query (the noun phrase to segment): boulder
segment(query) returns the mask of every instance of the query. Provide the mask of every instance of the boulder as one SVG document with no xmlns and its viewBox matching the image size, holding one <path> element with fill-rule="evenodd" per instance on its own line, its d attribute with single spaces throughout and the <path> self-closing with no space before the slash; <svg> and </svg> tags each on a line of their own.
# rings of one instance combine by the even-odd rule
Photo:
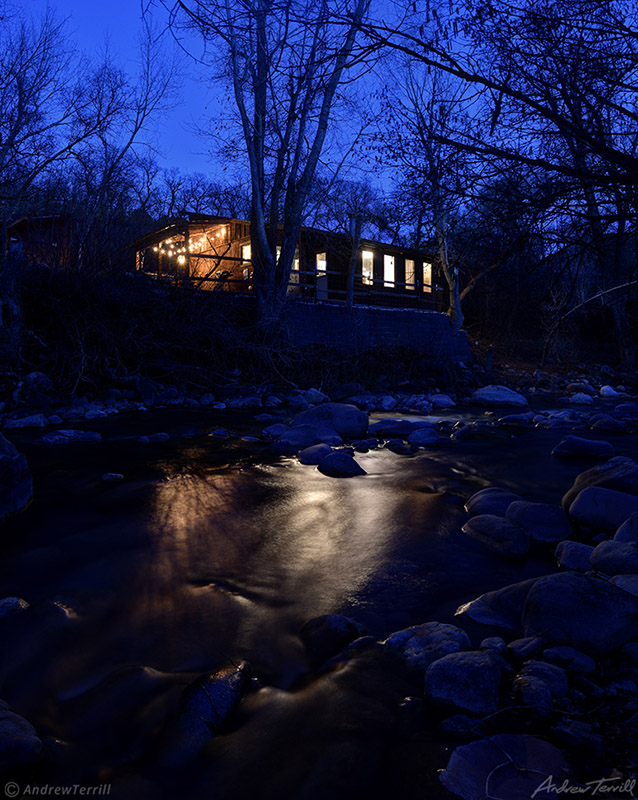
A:
<svg viewBox="0 0 638 800">
<path fill-rule="evenodd" d="M 593 405 L 593 398 L 589 395 L 582 392 L 576 392 L 568 397 L 567 400 L 570 403 L 578 405 Z"/>
<path fill-rule="evenodd" d="M 539 660 L 532 660 L 523 666 L 520 675 L 524 677 L 533 677 L 542 681 L 549 689 L 553 698 L 562 698 L 566 696 L 569 690 L 569 682 L 565 671 L 559 666 Z"/>
<path fill-rule="evenodd" d="M 621 575 L 623 574 L 616 575 L 611 578 L 611 583 L 631 595 L 638 596 L 638 575 L 634 573 L 635 574 Z"/>
<path fill-rule="evenodd" d="M 505 653 L 507 650 L 507 643 L 500 637 L 487 637 L 480 642 L 479 649 L 482 650 L 488 650 L 500 655 Z"/>
<path fill-rule="evenodd" d="M 515 523 L 503 517 L 487 514 L 482 514 L 472 518 L 462 526 L 462 531 L 489 550 L 501 556 L 508 558 L 517 558 L 524 557 L 529 552 L 529 536 Z"/>
<path fill-rule="evenodd" d="M 298 458 L 301 463 L 305 465 L 318 465 L 323 458 L 332 453 L 332 449 L 328 444 L 320 443 L 303 449 L 298 454 Z"/>
<path fill-rule="evenodd" d="M 465 509 L 472 514 L 481 515 L 496 515 L 504 517 L 510 504 L 523 498 L 508 490 L 497 487 L 490 487 L 475 493 L 469 498 L 465 505 Z"/>
<path fill-rule="evenodd" d="M 559 749 L 543 740 L 530 735 L 510 734 L 498 734 L 460 746 L 452 754 L 446 768 L 440 774 L 440 780 L 444 787 L 464 800 L 485 800 L 492 797 L 501 800 L 551 800 L 556 800 L 556 790 L 541 788 L 545 783 L 560 787 L 568 771 L 568 764 Z"/>
<path fill-rule="evenodd" d="M 607 399 L 614 398 L 618 398 L 620 395 L 613 387 L 608 385 L 605 385 L 600 388 L 600 396 Z"/>
<path fill-rule="evenodd" d="M 523 611 L 523 622 L 526 635 L 543 634 L 551 644 L 571 646 L 592 656 L 607 655 L 633 639 L 638 633 L 638 600 L 609 582 L 591 575 L 572 573 L 560 573 L 537 579 L 527 594 Z"/>
<path fill-rule="evenodd" d="M 393 633 L 384 643 L 386 647 L 399 655 L 410 669 L 425 671 L 430 664 L 445 655 L 470 649 L 470 642 L 466 633 L 458 627 L 448 624 L 432 621 Z"/>
<path fill-rule="evenodd" d="M 567 538 L 572 534 L 567 514 L 561 507 L 543 503 L 533 503 L 519 500 L 512 503 L 508 508 L 506 514 L 507 518 L 518 525 L 533 541 L 545 543 L 557 543 Z"/>
<path fill-rule="evenodd" d="M 3 425 L 4 429 L 40 428 L 48 426 L 48 418 L 43 414 L 36 414 L 25 417 L 16 419 L 5 419 Z"/>
<path fill-rule="evenodd" d="M 562 507 L 568 509 L 579 493 L 586 488 L 595 486 L 638 495 L 638 464 L 628 457 L 616 456 L 605 463 L 593 467 L 577 476 L 572 486 L 564 496 L 562 500 Z"/>
<path fill-rule="evenodd" d="M 635 512 L 618 528 L 614 536 L 615 541 L 627 543 L 638 543 L 638 512 Z"/>
<path fill-rule="evenodd" d="M 39 441 L 48 445 L 63 445 L 77 443 L 92 443 L 102 441 L 102 437 L 99 433 L 91 431 L 85 431 L 66 429 L 62 429 L 43 435 Z"/>
<path fill-rule="evenodd" d="M 592 674 L 596 673 L 597 669 L 596 662 L 589 656 L 571 647 L 562 645 L 548 648 L 543 651 L 542 655 L 545 660 L 561 667 L 569 673 Z"/>
<path fill-rule="evenodd" d="M 576 522 L 596 531 L 613 532 L 634 513 L 638 512 L 638 496 L 596 486 L 590 486 L 579 493 L 569 508 L 570 517 Z"/>
<path fill-rule="evenodd" d="M 483 594 L 476 599 L 460 606 L 454 614 L 461 619 L 467 617 L 475 622 L 515 632 L 521 631 L 522 621 L 522 613 L 527 596 L 537 579 L 532 578 Z"/>
<path fill-rule="evenodd" d="M 516 678 L 513 683 L 513 692 L 516 705 L 525 705 L 533 708 L 538 716 L 542 717 L 547 715 L 552 711 L 553 699 L 552 694 L 549 688 L 544 681 L 532 675 L 526 676 L 521 675 Z"/>
<path fill-rule="evenodd" d="M 437 430 L 433 428 L 421 428 L 414 431 L 409 435 L 407 440 L 409 444 L 421 447 L 430 447 L 437 444 L 441 440 Z"/>
<path fill-rule="evenodd" d="M 46 407 L 58 401 L 58 397 L 54 386 L 49 377 L 40 372 L 35 371 L 28 374 L 23 378 L 19 391 L 19 401 L 32 408 Z"/>
<path fill-rule="evenodd" d="M 19 452 L 15 446 L 0 434 L 0 521 L 23 511 L 31 501 L 33 493 L 32 477 L 25 456 Z"/>
<path fill-rule="evenodd" d="M 627 426 L 622 422 L 608 415 L 602 414 L 597 414 L 590 421 L 590 426 L 592 430 L 599 431 L 604 433 L 621 434 L 627 433 Z"/>
<path fill-rule="evenodd" d="M 522 427 L 531 425 L 535 415 L 533 411 L 523 412 L 524 413 L 506 415 L 498 419 L 498 423 L 503 426 Z"/>
<path fill-rule="evenodd" d="M 330 477 L 343 478 L 363 475 L 367 474 L 363 468 L 358 464 L 352 456 L 345 452 L 341 451 L 336 451 L 324 457 L 318 464 L 318 470 L 323 474 Z"/>
<path fill-rule="evenodd" d="M 501 677 L 501 670 L 496 657 L 491 652 L 472 651 L 447 654 L 430 664 L 425 675 L 425 696 L 434 703 L 450 707 L 456 710 L 479 714 L 493 713 L 498 707 Z"/>
<path fill-rule="evenodd" d="M 428 399 L 431 404 L 433 409 L 441 409 L 454 407 L 456 404 L 450 396 L 446 394 L 435 394 L 429 396 Z"/>
<path fill-rule="evenodd" d="M 528 407 L 528 400 L 520 394 L 506 387 L 499 385 L 490 385 L 478 389 L 473 392 L 471 398 L 471 403 L 478 405 L 485 405 L 493 407 Z"/>
<path fill-rule="evenodd" d="M 26 610 L 30 607 L 29 603 L 24 599 L 17 597 L 7 597 L 0 600 L 0 617 L 5 617 L 20 613 Z"/>
<path fill-rule="evenodd" d="M 37 761 L 42 750 L 42 742 L 32 725 L 26 720 L 11 710 L 7 704 L 0 700 L 0 774 L 5 774 L 8 770 L 32 764 Z M 7 788 L 15 784 L 7 784 Z"/>
<path fill-rule="evenodd" d="M 160 753 L 160 762 L 162 766 L 170 768 L 181 768 L 196 756 L 204 744 L 217 734 L 226 720 L 242 699 L 249 680 L 248 671 L 245 664 L 226 668 L 210 675 L 205 675 L 192 682 L 182 692 L 179 709 L 175 718 L 166 730 Z"/>
<path fill-rule="evenodd" d="M 367 632 L 363 626 L 354 620 L 344 616 L 335 614 L 328 614 L 313 618 L 306 622 L 301 629 L 299 635 L 303 643 L 312 665 L 317 666 L 323 663 L 329 658 L 339 653 L 349 644 L 359 638 L 365 636 Z"/>
<path fill-rule="evenodd" d="M 593 570 L 612 576 L 624 574 L 638 574 L 638 544 L 634 542 L 623 542 L 613 539 L 601 542 L 594 550 L 589 561 Z"/>
<path fill-rule="evenodd" d="M 408 438 L 411 434 L 419 429 L 413 421 L 401 419 L 395 419 L 385 419 L 378 422 L 374 423 L 369 426 L 369 432 L 374 435 L 379 439 L 400 438 Z"/>
<path fill-rule="evenodd" d="M 284 433 L 279 436 L 279 442 L 283 445 L 291 450 L 301 450 L 312 446 L 320 442 L 318 430 L 314 425 L 300 425 L 296 427 L 288 428 Z"/>
<path fill-rule="evenodd" d="M 513 659 L 520 662 L 529 660 L 542 652 L 546 644 L 545 638 L 540 636 L 530 636 L 521 638 L 511 641 L 508 645 L 508 651 L 511 655 Z"/>
<path fill-rule="evenodd" d="M 615 452 L 614 448 L 610 443 L 600 440 L 590 440 L 571 435 L 564 437 L 552 451 L 552 455 L 560 458 L 572 460 L 585 459 L 605 459 L 612 458 Z"/>
<path fill-rule="evenodd" d="M 368 427 L 368 415 L 353 405 L 329 402 L 307 410 L 297 415 L 292 423 L 294 428 L 301 425 L 310 425 L 319 428 L 330 428 L 343 438 L 354 438 L 364 436 Z"/>
<path fill-rule="evenodd" d="M 558 564 L 562 569 L 583 572 L 588 572 L 591 568 L 589 559 L 595 548 L 582 543 L 566 540 L 559 543 L 554 554 Z"/>
</svg>

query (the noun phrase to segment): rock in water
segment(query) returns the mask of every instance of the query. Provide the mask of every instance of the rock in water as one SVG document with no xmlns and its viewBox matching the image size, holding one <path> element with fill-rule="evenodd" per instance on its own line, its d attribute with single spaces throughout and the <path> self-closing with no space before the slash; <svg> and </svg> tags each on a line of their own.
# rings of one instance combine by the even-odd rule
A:
<svg viewBox="0 0 638 800">
<path fill-rule="evenodd" d="M 318 464 L 318 470 L 326 476 L 340 478 L 357 476 L 366 474 L 365 470 L 358 464 L 352 456 L 342 451 L 336 451 L 324 457 Z"/>
<path fill-rule="evenodd" d="M 408 443 L 422 447 L 429 447 L 435 445 L 439 442 L 440 438 L 438 431 L 433 428 L 420 428 L 411 433 L 408 437 Z"/>
<path fill-rule="evenodd" d="M 467 616 L 475 622 L 516 632 L 522 629 L 522 613 L 527 596 L 537 579 L 533 578 L 481 595 L 476 599 L 459 607 L 454 614 L 462 619 Z"/>
<path fill-rule="evenodd" d="M 485 405 L 495 407 L 527 407 L 528 403 L 527 399 L 518 393 L 506 387 L 499 385 L 489 385 L 476 390 L 472 393 L 471 402 L 476 405 Z"/>
<path fill-rule="evenodd" d="M 171 768 L 182 767 L 195 757 L 203 745 L 218 733 L 223 724 L 242 699 L 249 679 L 246 664 L 238 667 L 230 667 L 210 675 L 203 676 L 187 686 L 182 693 L 178 715 L 167 729 L 160 757 L 161 766 Z"/>
<path fill-rule="evenodd" d="M 296 417 L 292 423 L 294 427 L 301 425 L 310 425 L 320 428 L 329 428 L 333 430 L 343 438 L 354 438 L 363 436 L 368 428 L 368 415 L 353 405 L 338 403 L 325 403 L 321 405 L 302 412 Z"/>
<path fill-rule="evenodd" d="M 299 635 L 309 656 L 311 663 L 316 666 L 321 664 L 331 657 L 339 653 L 349 644 L 360 637 L 365 636 L 367 632 L 364 627 L 354 620 L 344 616 L 335 614 L 329 614 L 313 618 L 304 624 L 300 631 Z"/>
<path fill-rule="evenodd" d="M 461 530 L 490 551 L 507 558 L 517 558 L 524 557 L 529 551 L 529 536 L 515 523 L 500 516 L 484 514 L 473 517 L 463 525 Z"/>
<path fill-rule="evenodd" d="M 614 531 L 634 513 L 638 512 L 638 496 L 632 495 L 609 489 L 591 486 L 580 492 L 569 508 L 570 518 L 592 530 L 609 532 Z"/>
<path fill-rule="evenodd" d="M 0 521 L 20 512 L 28 506 L 32 498 L 33 490 L 31 474 L 25 456 L 19 452 L 15 446 L 0 434 Z"/>
<path fill-rule="evenodd" d="M 559 566 L 566 570 L 572 570 L 582 572 L 588 572 L 591 568 L 589 559 L 594 550 L 592 546 L 572 541 L 567 540 L 559 543 L 555 551 L 555 557 Z"/>
<path fill-rule="evenodd" d="M 607 540 L 600 543 L 594 550 L 590 559 L 591 567 L 596 571 L 612 576 L 638 573 L 638 545 L 634 542 L 622 542 L 614 540 Z"/>
<path fill-rule="evenodd" d="M 43 435 L 40 441 L 49 445 L 63 445 L 75 443 L 85 443 L 98 442 L 102 441 L 102 435 L 96 432 L 66 429 L 62 429 Z"/>
<path fill-rule="evenodd" d="M 564 437 L 552 451 L 552 455 L 565 459 L 608 459 L 613 457 L 615 452 L 614 447 L 608 442 L 600 440 L 590 440 L 571 435 Z"/>
<path fill-rule="evenodd" d="M 484 514 L 491 515 L 505 516 L 508 508 L 511 503 L 522 499 L 521 497 L 507 490 L 497 487 L 489 487 L 476 493 L 469 498 L 465 505 L 465 509 L 472 514 L 480 515 Z"/>
<path fill-rule="evenodd" d="M 559 749 L 543 740 L 529 735 L 497 734 L 489 738 L 469 743 L 456 749 L 451 756 L 446 769 L 440 773 L 440 781 L 447 789 L 465 800 L 484 800 L 488 797 L 503 800 L 547 800 L 556 798 L 556 791 L 549 788 L 549 781 L 560 788 L 569 766 Z M 547 784 L 548 789 L 541 788 Z"/>
<path fill-rule="evenodd" d="M 586 574 L 562 573 L 539 578 L 529 590 L 523 610 L 523 622 L 526 635 L 542 634 L 553 644 L 570 646 L 594 656 L 608 654 L 630 641 L 638 634 L 638 599 L 605 580 Z"/>
<path fill-rule="evenodd" d="M 568 538 L 572 534 L 567 513 L 561 507 L 542 503 L 534 503 L 523 501 L 516 501 L 509 506 L 506 514 L 507 518 L 522 528 L 533 541 L 540 542 L 556 543 Z"/>
<path fill-rule="evenodd" d="M 595 486 L 638 495 L 638 464 L 628 457 L 616 456 L 605 463 L 594 467 L 578 475 L 572 486 L 564 496 L 562 500 L 562 507 L 568 509 L 581 491 L 591 486 Z"/>
<path fill-rule="evenodd" d="M 6 703 L 0 700 L 0 774 L 6 773 L 9 769 L 32 764 L 38 759 L 42 749 L 42 743 L 35 730 L 29 722 L 12 711 Z M 12 785 L 7 783 L 7 787 Z"/>
<path fill-rule="evenodd" d="M 305 465 L 315 465 L 319 464 L 321 460 L 332 453 L 332 449 L 329 445 L 322 443 L 305 448 L 298 453 L 298 458 L 301 463 Z"/>
<path fill-rule="evenodd" d="M 385 641 L 384 645 L 399 655 L 410 669 L 425 671 L 429 665 L 445 655 L 470 649 L 470 642 L 466 632 L 455 626 L 434 621 L 410 627 L 394 633 Z"/>
<path fill-rule="evenodd" d="M 431 663 L 425 674 L 425 693 L 427 698 L 435 703 L 453 707 L 456 710 L 479 714 L 488 714 L 497 710 L 500 690 L 501 670 L 496 657 L 491 652 L 470 651 L 449 654 Z"/>
</svg>

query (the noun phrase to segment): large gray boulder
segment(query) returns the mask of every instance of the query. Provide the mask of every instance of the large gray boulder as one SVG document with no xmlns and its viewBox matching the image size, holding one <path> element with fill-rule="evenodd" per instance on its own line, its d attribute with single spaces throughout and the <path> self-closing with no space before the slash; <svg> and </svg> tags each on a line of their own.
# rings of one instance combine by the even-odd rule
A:
<svg viewBox="0 0 638 800">
<path fill-rule="evenodd" d="M 590 459 L 608 459 L 613 457 L 615 452 L 613 445 L 606 441 L 600 440 L 591 440 L 571 435 L 566 435 L 552 451 L 552 455 L 567 460 Z"/>
<path fill-rule="evenodd" d="M 458 627 L 448 624 L 432 621 L 393 633 L 384 643 L 386 647 L 399 655 L 410 669 L 425 671 L 431 663 L 448 654 L 463 651 L 470 649 L 470 642 L 466 633 Z"/>
<path fill-rule="evenodd" d="M 496 657 L 491 652 L 475 651 L 448 654 L 430 664 L 425 675 L 425 695 L 432 702 L 458 710 L 478 714 L 489 714 L 497 710 L 500 690 L 501 668 Z"/>
<path fill-rule="evenodd" d="M 597 465 L 579 474 L 576 478 L 572 486 L 564 496 L 562 500 L 562 507 L 568 509 L 581 491 L 592 486 L 610 489 L 631 494 L 638 494 L 638 464 L 630 458 L 622 456 L 616 456 L 603 464 Z"/>
<path fill-rule="evenodd" d="M 634 542 L 622 542 L 614 540 L 607 540 L 600 543 L 594 550 L 590 558 L 590 562 L 592 569 L 610 576 L 638 573 L 638 545 Z"/>
<path fill-rule="evenodd" d="M 638 599 L 607 581 L 588 574 L 570 573 L 561 573 L 539 578 L 530 589 L 525 602 L 522 618 L 526 635 L 544 635 L 551 644 L 570 646 L 591 655 L 607 655 L 638 636 Z"/>
<path fill-rule="evenodd" d="M 467 501 L 465 505 L 465 509 L 472 514 L 481 515 L 496 515 L 504 517 L 510 504 L 523 498 L 508 490 L 497 487 L 489 487 L 473 494 Z"/>
<path fill-rule="evenodd" d="M 293 427 L 301 425 L 310 425 L 320 428 L 329 428 L 333 430 L 343 438 L 354 438 L 363 436 L 368 428 L 368 414 L 360 410 L 354 405 L 330 402 L 304 411 L 297 415 L 292 423 Z"/>
<path fill-rule="evenodd" d="M 461 620 L 467 617 L 475 622 L 515 632 L 521 631 L 522 613 L 527 596 L 537 579 L 533 578 L 486 593 L 471 601 L 462 605 L 456 610 L 455 615 Z"/>
<path fill-rule="evenodd" d="M 526 556 L 529 551 L 529 536 L 519 525 L 503 517 L 489 514 L 483 514 L 471 518 L 462 526 L 462 531 L 490 551 L 505 558 L 518 558 Z"/>
<path fill-rule="evenodd" d="M 471 398 L 471 402 L 476 405 L 485 405 L 493 407 L 515 407 L 520 408 L 529 406 L 526 398 L 520 394 L 506 387 L 499 385 L 489 385 L 478 389 L 473 392 Z"/>
<path fill-rule="evenodd" d="M 509 506 L 506 514 L 507 518 L 519 526 L 534 542 L 557 543 L 571 536 L 571 529 L 566 512 L 558 506 L 542 503 L 534 503 L 523 501 L 515 501 Z"/>
<path fill-rule="evenodd" d="M 33 491 L 31 474 L 25 456 L 18 452 L 17 448 L 0 433 L 0 521 L 24 510 L 31 502 Z"/>
<path fill-rule="evenodd" d="M 554 554 L 557 562 L 560 567 L 566 570 L 572 570 L 580 572 L 586 572 L 591 569 L 590 558 L 594 550 L 592 546 L 570 540 L 566 540 L 559 543 Z"/>
<path fill-rule="evenodd" d="M 485 800 L 492 797 L 501 800 L 520 800 L 532 798 L 536 800 L 556 800 L 556 790 L 539 788 L 550 781 L 559 788 L 568 772 L 568 762 L 556 747 L 541 739 L 528 735 L 498 734 L 491 737 L 472 742 L 456 749 L 451 756 L 446 769 L 440 773 L 440 781 L 447 789 L 465 800 Z"/>
<path fill-rule="evenodd" d="M 596 486 L 591 486 L 581 491 L 569 507 L 569 512 L 571 519 L 592 530 L 609 532 L 616 531 L 620 525 L 634 513 L 638 512 L 638 496 Z"/>
</svg>

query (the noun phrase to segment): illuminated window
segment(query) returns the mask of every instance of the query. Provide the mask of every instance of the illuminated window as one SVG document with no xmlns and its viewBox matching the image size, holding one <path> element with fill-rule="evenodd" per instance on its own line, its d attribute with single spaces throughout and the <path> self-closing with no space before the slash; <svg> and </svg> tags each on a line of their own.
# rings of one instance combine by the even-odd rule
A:
<svg viewBox="0 0 638 800">
<path fill-rule="evenodd" d="M 251 257 L 251 244 L 241 245 L 241 253 L 243 272 L 243 279 L 247 281 L 252 278 L 252 268 L 250 263 Z"/>
<path fill-rule="evenodd" d="M 245 245 L 242 245 L 241 250 L 241 257 L 243 261 L 251 261 L 251 247 L 250 243 Z"/>
<path fill-rule="evenodd" d="M 373 285 L 373 266 L 374 256 L 372 251 L 363 250 L 362 253 L 362 280 L 363 284 Z"/>
<path fill-rule="evenodd" d="M 428 262 L 423 262 L 424 279 L 423 277 L 424 284 L 423 287 L 423 291 L 428 293 L 432 291 L 432 264 Z"/>
<path fill-rule="evenodd" d="M 394 256 L 386 254 L 384 256 L 384 287 L 393 287 L 395 283 L 395 260 Z"/>
<path fill-rule="evenodd" d="M 411 259 L 405 259 L 405 282 L 407 290 L 414 290 L 415 286 L 415 261 Z"/>
<path fill-rule="evenodd" d="M 327 256 L 326 252 L 316 253 L 316 272 L 327 272 Z"/>
</svg>

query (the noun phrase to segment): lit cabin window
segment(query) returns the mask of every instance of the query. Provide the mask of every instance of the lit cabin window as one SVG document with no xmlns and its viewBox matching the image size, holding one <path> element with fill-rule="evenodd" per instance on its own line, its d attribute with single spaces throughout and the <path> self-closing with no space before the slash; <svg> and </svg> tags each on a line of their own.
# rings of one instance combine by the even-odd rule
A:
<svg viewBox="0 0 638 800">
<path fill-rule="evenodd" d="M 251 244 L 241 245 L 241 253 L 243 273 L 243 278 L 247 281 L 251 279 L 252 275 L 252 270 L 250 262 L 251 260 Z"/>
<path fill-rule="evenodd" d="M 423 262 L 423 270 L 424 274 L 423 281 L 423 291 L 430 293 L 432 290 L 432 264 L 428 262 Z"/>
<path fill-rule="evenodd" d="M 242 261 L 251 261 L 251 244 L 245 244 L 247 245 L 242 245 L 241 250 L 241 255 Z"/>
<path fill-rule="evenodd" d="M 384 287 L 393 287 L 395 284 L 395 259 L 393 255 L 384 254 Z"/>
<path fill-rule="evenodd" d="M 405 282 L 407 290 L 415 290 L 415 264 L 414 260 L 410 259 L 405 259 Z"/>
<path fill-rule="evenodd" d="M 326 252 L 316 253 L 316 272 L 327 272 L 327 256 Z"/>
<path fill-rule="evenodd" d="M 374 256 L 372 251 L 363 250 L 362 253 L 362 280 L 363 284 L 372 285 L 373 283 L 373 266 Z"/>
</svg>

